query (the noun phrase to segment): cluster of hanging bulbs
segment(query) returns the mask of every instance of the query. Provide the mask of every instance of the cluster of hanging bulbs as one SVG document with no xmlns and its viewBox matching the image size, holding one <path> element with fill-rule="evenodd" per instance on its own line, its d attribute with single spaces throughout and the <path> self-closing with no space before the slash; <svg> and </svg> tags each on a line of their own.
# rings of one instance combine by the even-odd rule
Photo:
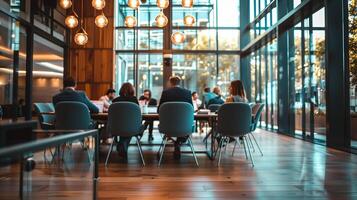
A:
<svg viewBox="0 0 357 200">
<path fill-rule="evenodd" d="M 83 19 L 81 19 L 80 24 L 78 19 L 79 17 L 75 11 L 74 10 L 72 0 L 59 0 L 59 4 L 63 9 L 67 9 L 72 8 L 70 14 L 65 18 L 65 22 L 66 26 L 72 29 L 76 28 L 79 24 L 80 26 L 74 37 L 74 42 L 78 45 L 85 45 L 88 41 L 88 35 L 84 28 L 83 27 Z M 95 22 L 96 26 L 100 28 L 103 28 L 108 25 L 108 20 L 106 16 L 104 14 L 103 10 L 105 6 L 105 0 L 92 0 L 92 5 L 96 10 L 100 10 L 101 12 L 102 13 L 97 16 L 96 15 Z M 83 0 L 82 1 L 82 10 L 81 8 L 82 14 L 83 12 Z M 82 15 L 81 17 L 83 17 L 83 14 Z"/>
<path fill-rule="evenodd" d="M 164 9 L 168 8 L 169 4 L 169 0 L 157 0 L 156 3 L 157 7 L 161 9 L 160 10 L 159 14 L 155 17 L 156 26 L 161 27 L 159 28 L 165 27 L 168 23 L 168 19 L 163 12 L 163 8 Z M 171 39 L 174 44 L 179 44 L 184 42 L 185 40 L 185 34 L 181 32 L 177 31 L 178 32 L 174 32 L 171 36 Z M 125 21 L 125 26 L 131 28 L 135 27 L 137 25 L 137 21 L 135 17 L 133 16 L 126 16 Z M 133 9 L 136 10 L 140 7 L 141 3 L 145 3 L 144 0 L 128 0 L 128 6 Z M 195 23 L 195 19 L 192 15 L 188 15 L 184 17 L 184 24 L 187 26 L 193 26 Z M 194 3 L 193 0 L 181 0 L 181 3 L 182 7 L 187 8 L 192 8 Z"/>
</svg>

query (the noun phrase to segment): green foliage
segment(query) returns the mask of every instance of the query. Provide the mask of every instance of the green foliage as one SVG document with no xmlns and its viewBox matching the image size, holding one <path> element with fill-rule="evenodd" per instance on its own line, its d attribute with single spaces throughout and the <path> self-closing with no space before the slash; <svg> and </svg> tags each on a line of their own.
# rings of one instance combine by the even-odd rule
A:
<svg viewBox="0 0 357 200">
<path fill-rule="evenodd" d="M 349 11 L 349 62 L 351 78 L 351 85 L 356 87 L 357 83 L 357 1 L 353 0 L 351 2 L 350 0 Z"/>
</svg>

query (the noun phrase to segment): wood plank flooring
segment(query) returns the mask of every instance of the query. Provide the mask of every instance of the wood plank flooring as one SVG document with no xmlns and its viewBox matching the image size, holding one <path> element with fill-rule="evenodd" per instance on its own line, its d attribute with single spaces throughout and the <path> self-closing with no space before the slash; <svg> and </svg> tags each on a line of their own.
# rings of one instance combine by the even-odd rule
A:
<svg viewBox="0 0 357 200">
<path fill-rule="evenodd" d="M 128 163 L 121 162 L 114 151 L 107 169 L 103 164 L 108 147 L 103 145 L 101 149 L 100 178 L 98 188 L 98 199 L 105 199 L 134 200 L 141 199 L 173 199 L 177 200 L 196 199 L 301 199 L 357 199 L 357 155 L 350 154 L 326 148 L 322 146 L 269 132 L 258 130 L 255 135 L 262 148 L 264 156 L 260 156 L 258 152 L 253 153 L 255 164 L 254 169 L 245 158 L 243 150 L 239 148 L 234 157 L 230 156 L 233 145 L 229 145 L 222 159 L 221 167 L 217 168 L 216 161 L 211 161 L 203 154 L 198 155 L 200 167 L 196 168 L 192 154 L 183 154 L 181 160 L 172 160 L 172 148 L 168 148 L 161 167 L 157 168 L 157 160 L 156 153 L 158 147 L 143 146 L 146 166 L 142 167 L 137 148 L 133 145 L 129 149 L 129 158 Z M 42 152 L 36 154 L 37 165 L 35 170 L 25 175 L 27 195 L 26 199 L 92 199 L 92 167 L 89 163 L 85 152 L 78 148 L 74 148 L 71 153 L 67 153 L 65 165 L 45 165 L 42 161 Z M 18 165 L 13 166 L 0 168 L 0 199 L 18 199 Z M 197 150 L 203 148 L 201 142 L 203 136 L 195 136 L 194 143 Z M 160 142 L 159 136 L 155 134 L 156 142 Z"/>
</svg>

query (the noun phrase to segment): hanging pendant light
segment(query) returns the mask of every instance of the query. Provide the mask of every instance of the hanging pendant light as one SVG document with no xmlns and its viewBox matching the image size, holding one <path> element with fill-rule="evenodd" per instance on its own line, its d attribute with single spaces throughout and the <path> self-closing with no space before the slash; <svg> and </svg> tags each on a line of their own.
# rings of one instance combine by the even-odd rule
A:
<svg viewBox="0 0 357 200">
<path fill-rule="evenodd" d="M 128 6 L 133 9 L 137 9 L 140 5 L 141 4 L 140 0 L 128 0 Z"/>
<path fill-rule="evenodd" d="M 189 8 L 193 7 L 193 2 L 194 4 L 193 0 L 182 0 L 182 7 Z"/>
<path fill-rule="evenodd" d="M 169 5 L 169 0 L 157 0 L 156 3 L 158 7 L 162 9 L 166 9 Z"/>
<path fill-rule="evenodd" d="M 63 9 L 67 9 L 71 7 L 72 5 L 72 1 L 70 0 L 60 0 L 59 5 L 60 3 L 60 5 Z"/>
<path fill-rule="evenodd" d="M 133 16 L 126 16 L 125 21 L 126 28 L 127 27 L 131 28 L 136 26 L 137 22 L 136 18 Z"/>
<path fill-rule="evenodd" d="M 74 40 L 76 44 L 82 46 L 86 44 L 87 44 L 88 40 L 88 35 L 87 33 L 83 28 L 82 26 L 77 33 L 75 35 Z"/>
<path fill-rule="evenodd" d="M 168 22 L 168 18 L 166 17 L 162 11 L 157 15 L 159 16 L 156 16 L 155 21 L 156 21 L 156 25 L 159 27 L 164 27 L 166 26 Z"/>
<path fill-rule="evenodd" d="M 107 26 L 108 22 L 108 20 L 106 16 L 105 17 L 104 13 L 103 13 L 99 15 L 95 18 L 95 23 L 97 27 L 102 28 L 106 26 Z"/>
<path fill-rule="evenodd" d="M 92 6 L 97 10 L 102 10 L 105 6 L 106 2 L 105 4 L 105 0 L 92 0 Z"/>
<path fill-rule="evenodd" d="M 70 15 L 65 18 L 65 22 L 66 26 L 72 29 L 78 26 L 78 20 L 76 16 L 74 15 Z"/>
<path fill-rule="evenodd" d="M 184 18 L 184 24 L 187 26 L 193 26 L 195 23 L 195 18 L 191 15 L 186 15 Z"/>
<path fill-rule="evenodd" d="M 173 44 L 177 45 L 183 43 L 185 40 L 185 34 L 181 32 L 176 32 L 171 35 L 171 40 Z"/>
</svg>

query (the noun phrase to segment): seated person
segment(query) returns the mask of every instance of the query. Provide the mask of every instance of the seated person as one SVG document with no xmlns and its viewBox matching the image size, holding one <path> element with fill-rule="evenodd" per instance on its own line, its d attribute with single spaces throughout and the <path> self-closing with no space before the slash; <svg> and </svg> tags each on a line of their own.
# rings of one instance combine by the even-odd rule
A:
<svg viewBox="0 0 357 200">
<path fill-rule="evenodd" d="M 224 104 L 224 100 L 223 100 L 221 95 L 221 91 L 219 87 L 215 87 L 213 90 L 213 92 L 216 96 L 213 98 L 209 100 L 207 107 L 210 105 L 215 104 Z"/>
<path fill-rule="evenodd" d="M 179 77 L 175 76 L 170 78 L 168 82 L 168 89 L 164 90 L 162 93 L 158 109 L 158 112 L 161 105 L 167 102 L 185 102 L 189 103 L 193 105 L 191 96 L 191 92 L 188 90 L 180 87 L 180 84 L 181 80 Z M 174 157 L 175 159 L 179 159 L 181 155 L 180 148 L 181 144 L 185 143 L 187 141 L 187 137 L 179 137 L 175 142 L 175 146 Z"/>
<path fill-rule="evenodd" d="M 204 88 L 204 92 L 202 96 L 203 96 L 203 100 L 204 104 L 206 107 L 207 109 L 208 107 L 208 102 L 212 99 L 216 97 L 216 94 L 212 93 L 209 87 L 205 87 L 207 88 Z"/>
<path fill-rule="evenodd" d="M 157 101 L 154 97 L 153 99 L 152 96 L 151 90 L 147 89 L 145 89 L 143 95 L 138 99 L 141 101 L 145 101 L 145 104 L 149 106 L 157 106 Z M 153 123 L 155 123 L 151 120 L 146 120 L 144 124 L 145 126 L 145 130 L 148 126 L 149 128 L 149 134 L 148 139 L 149 141 L 153 141 L 154 140 L 153 135 Z"/>
<path fill-rule="evenodd" d="M 113 103 L 118 102 L 131 102 L 136 104 L 139 105 L 139 103 L 136 97 L 135 96 L 135 89 L 131 83 L 127 82 L 122 85 L 120 90 L 119 92 L 119 96 L 117 97 L 112 101 Z M 121 136 L 118 142 L 117 149 L 120 157 L 124 158 L 126 161 L 127 157 L 127 153 L 128 147 L 130 143 L 131 139 L 131 137 L 123 137 Z"/>
<path fill-rule="evenodd" d="M 66 78 L 63 82 L 63 90 L 59 93 L 54 96 L 53 97 L 53 103 L 55 107 L 57 103 L 65 101 L 74 101 L 83 103 L 87 106 L 91 113 L 98 113 L 99 111 L 98 107 L 93 104 L 86 95 L 85 92 L 76 90 L 76 83 L 74 79 L 72 78 Z"/>
<path fill-rule="evenodd" d="M 111 105 L 112 101 L 115 97 L 116 90 L 115 92 L 115 90 L 110 88 L 109 90 L 108 88 L 106 95 L 105 95 L 101 97 L 100 97 L 99 101 L 102 101 L 103 103 L 103 112 L 108 112 L 109 106 Z"/>
<path fill-rule="evenodd" d="M 247 103 L 248 101 L 246 97 L 244 87 L 243 82 L 239 80 L 236 80 L 231 82 L 229 89 L 230 96 L 226 98 L 226 103 L 233 102 L 242 102 Z"/>
<path fill-rule="evenodd" d="M 192 92 L 191 97 L 192 95 L 192 99 L 194 110 L 194 111 L 198 111 L 199 107 L 200 108 L 202 104 L 202 102 L 199 98 L 197 92 Z"/>
</svg>

